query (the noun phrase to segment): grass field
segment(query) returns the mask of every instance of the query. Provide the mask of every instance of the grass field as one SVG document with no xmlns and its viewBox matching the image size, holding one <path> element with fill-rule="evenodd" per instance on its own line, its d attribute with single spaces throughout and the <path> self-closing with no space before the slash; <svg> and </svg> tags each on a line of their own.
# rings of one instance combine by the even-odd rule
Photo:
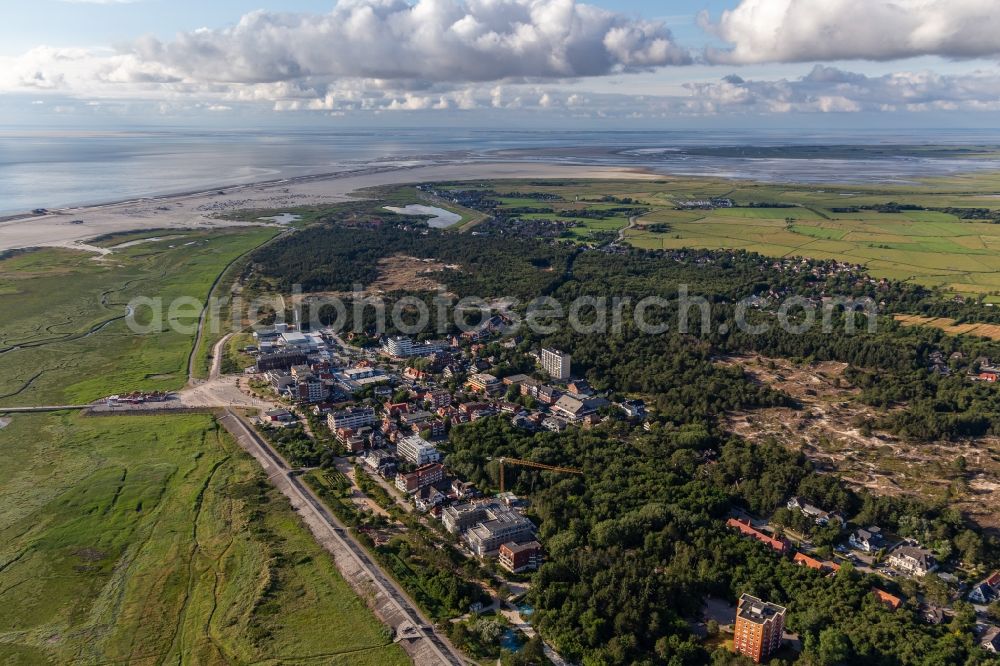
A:
<svg viewBox="0 0 1000 666">
<path fill-rule="evenodd" d="M 130 331 L 124 319 L 126 303 L 138 295 L 161 299 L 166 306 L 182 295 L 203 303 L 214 280 L 230 262 L 277 233 L 272 228 L 252 228 L 223 231 L 174 233 L 162 240 L 149 240 L 148 234 L 137 236 L 145 242 L 117 250 L 103 258 L 86 252 L 47 248 L 0 260 L 0 307 L 6 316 L 0 335 L 0 405 L 64 404 L 86 402 L 117 392 L 140 389 L 170 390 L 183 386 L 187 377 L 187 361 L 195 334 L 178 332 L 164 325 L 159 332 L 141 336 Z M 197 324 L 197 307 L 192 308 L 194 314 L 178 317 L 182 324 Z M 149 310 L 138 310 L 136 320 L 143 324 L 149 321 Z M 114 245 L 128 240 L 120 237 L 111 241 Z"/>
<path fill-rule="evenodd" d="M 293 663 L 298 664 L 403 664 L 409 661 L 337 572 L 330 557 L 317 545 L 285 500 L 210 416 L 98 417 L 58 414 L 14 416 L 0 432 L 0 473 L 5 482 L 0 488 L 0 664 L 84 663 L 151 664 Z"/>
<path fill-rule="evenodd" d="M 506 181 L 484 185 L 500 192 L 516 191 L 559 195 L 562 201 L 543 201 L 529 198 L 501 199 L 504 207 L 542 206 L 560 210 L 605 209 L 615 205 L 642 206 L 649 211 L 639 219 L 637 228 L 626 231 L 626 240 L 635 246 L 652 249 L 705 248 L 743 249 L 777 257 L 799 256 L 846 261 L 863 265 L 875 276 L 910 281 L 968 295 L 985 295 L 987 300 L 1000 302 L 1000 224 L 962 219 L 940 210 L 921 210 L 892 213 L 861 209 L 893 202 L 931 208 L 973 208 L 1000 209 L 1000 174 L 975 174 L 908 185 L 846 186 L 789 185 L 688 178 L 669 178 L 653 181 Z M 614 231 L 627 225 L 627 218 L 613 218 L 606 220 L 585 220 L 568 235 L 576 240 L 587 240 L 593 231 Z M 703 210 L 676 210 L 679 201 L 708 199 L 721 196 L 735 201 L 738 207 Z M 555 214 L 528 214 L 524 218 L 555 219 Z M 607 195 L 634 203 L 607 203 Z"/>
</svg>

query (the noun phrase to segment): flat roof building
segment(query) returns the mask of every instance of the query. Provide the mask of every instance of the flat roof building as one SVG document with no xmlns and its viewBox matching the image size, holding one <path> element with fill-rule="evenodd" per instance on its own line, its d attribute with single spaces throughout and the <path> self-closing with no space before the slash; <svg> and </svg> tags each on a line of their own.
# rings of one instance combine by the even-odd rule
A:
<svg viewBox="0 0 1000 666">
<path fill-rule="evenodd" d="M 552 378 L 563 381 L 568 380 L 571 376 L 571 355 L 552 348 L 543 348 L 541 354 L 540 359 L 543 368 Z"/>
<path fill-rule="evenodd" d="M 762 663 L 780 648 L 783 636 L 786 608 L 760 599 L 745 593 L 739 599 L 737 608 L 734 637 L 734 651 L 750 658 L 756 663 Z"/>
<path fill-rule="evenodd" d="M 396 444 L 397 450 L 397 456 L 401 459 L 414 465 L 421 466 L 440 461 L 441 457 L 440 453 L 433 444 L 418 436 L 402 437 Z"/>
</svg>

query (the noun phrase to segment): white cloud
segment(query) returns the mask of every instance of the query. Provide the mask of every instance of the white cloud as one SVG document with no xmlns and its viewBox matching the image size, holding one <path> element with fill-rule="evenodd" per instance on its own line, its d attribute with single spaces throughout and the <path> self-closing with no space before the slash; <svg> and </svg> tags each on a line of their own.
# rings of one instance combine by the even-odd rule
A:
<svg viewBox="0 0 1000 666">
<path fill-rule="evenodd" d="M 246 15 L 233 27 L 217 30 L 203 29 L 179 35 L 174 41 L 164 42 L 149 37 L 136 41 L 129 50 L 142 62 L 158 64 L 192 82 L 251 83 L 283 81 L 308 77 L 413 80 L 440 82 L 493 81 L 516 78 L 558 78 L 594 76 L 689 62 L 687 53 L 675 45 L 668 29 L 661 23 L 638 20 L 573 0 L 420 0 L 412 5 L 402 0 L 341 0 L 329 15 L 314 15 L 257 11 Z"/>
<path fill-rule="evenodd" d="M 995 3 L 988 0 L 742 0 L 735 9 L 724 11 L 719 20 L 713 24 L 704 12 L 700 17 L 701 25 L 733 46 L 728 50 L 708 50 L 707 56 L 712 62 L 738 64 L 773 62 L 809 62 L 852 59 L 889 60 L 929 55 L 957 58 L 985 57 L 1000 54 L 1000 14 Z"/>
</svg>

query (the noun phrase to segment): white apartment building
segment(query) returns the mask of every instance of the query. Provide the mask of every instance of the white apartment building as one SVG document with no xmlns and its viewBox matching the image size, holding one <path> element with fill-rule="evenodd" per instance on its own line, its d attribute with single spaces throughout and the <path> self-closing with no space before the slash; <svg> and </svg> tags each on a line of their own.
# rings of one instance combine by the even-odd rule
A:
<svg viewBox="0 0 1000 666">
<path fill-rule="evenodd" d="M 397 443 L 397 456 L 401 459 L 418 466 L 422 466 L 433 463 L 438 463 L 441 459 L 441 455 L 433 444 L 418 436 L 402 437 Z"/>
<path fill-rule="evenodd" d="M 559 380 L 568 380 L 571 376 L 571 355 L 551 348 L 542 349 L 540 360 L 544 370 L 553 378 Z"/>
<path fill-rule="evenodd" d="M 374 425 L 375 421 L 375 410 L 372 408 L 359 407 L 359 408 L 350 409 L 337 412 L 332 412 L 327 416 L 329 429 L 334 432 L 341 428 L 357 429 L 366 426 Z"/>
</svg>

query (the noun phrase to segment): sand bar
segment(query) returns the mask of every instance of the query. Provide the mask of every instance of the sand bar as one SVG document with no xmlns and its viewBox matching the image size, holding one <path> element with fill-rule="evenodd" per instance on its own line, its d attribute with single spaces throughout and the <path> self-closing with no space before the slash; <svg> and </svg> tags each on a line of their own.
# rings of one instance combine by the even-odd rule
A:
<svg viewBox="0 0 1000 666">
<path fill-rule="evenodd" d="M 524 163 L 482 163 L 474 162 L 399 168 L 375 167 L 356 172 L 296 178 L 175 195 L 160 196 L 92 206 L 60 209 L 38 216 L 9 217 L 0 222 L 0 251 L 33 247 L 68 247 L 92 251 L 85 241 L 108 234 L 139 230 L 204 229 L 216 227 L 244 226 L 256 222 L 238 222 L 215 219 L 214 215 L 246 209 L 287 209 L 299 206 L 328 204 L 349 200 L 352 194 L 363 188 L 381 185 L 449 180 L 471 181 L 493 179 L 534 178 L 635 179 L 664 179 L 663 175 L 625 168 Z"/>
</svg>

